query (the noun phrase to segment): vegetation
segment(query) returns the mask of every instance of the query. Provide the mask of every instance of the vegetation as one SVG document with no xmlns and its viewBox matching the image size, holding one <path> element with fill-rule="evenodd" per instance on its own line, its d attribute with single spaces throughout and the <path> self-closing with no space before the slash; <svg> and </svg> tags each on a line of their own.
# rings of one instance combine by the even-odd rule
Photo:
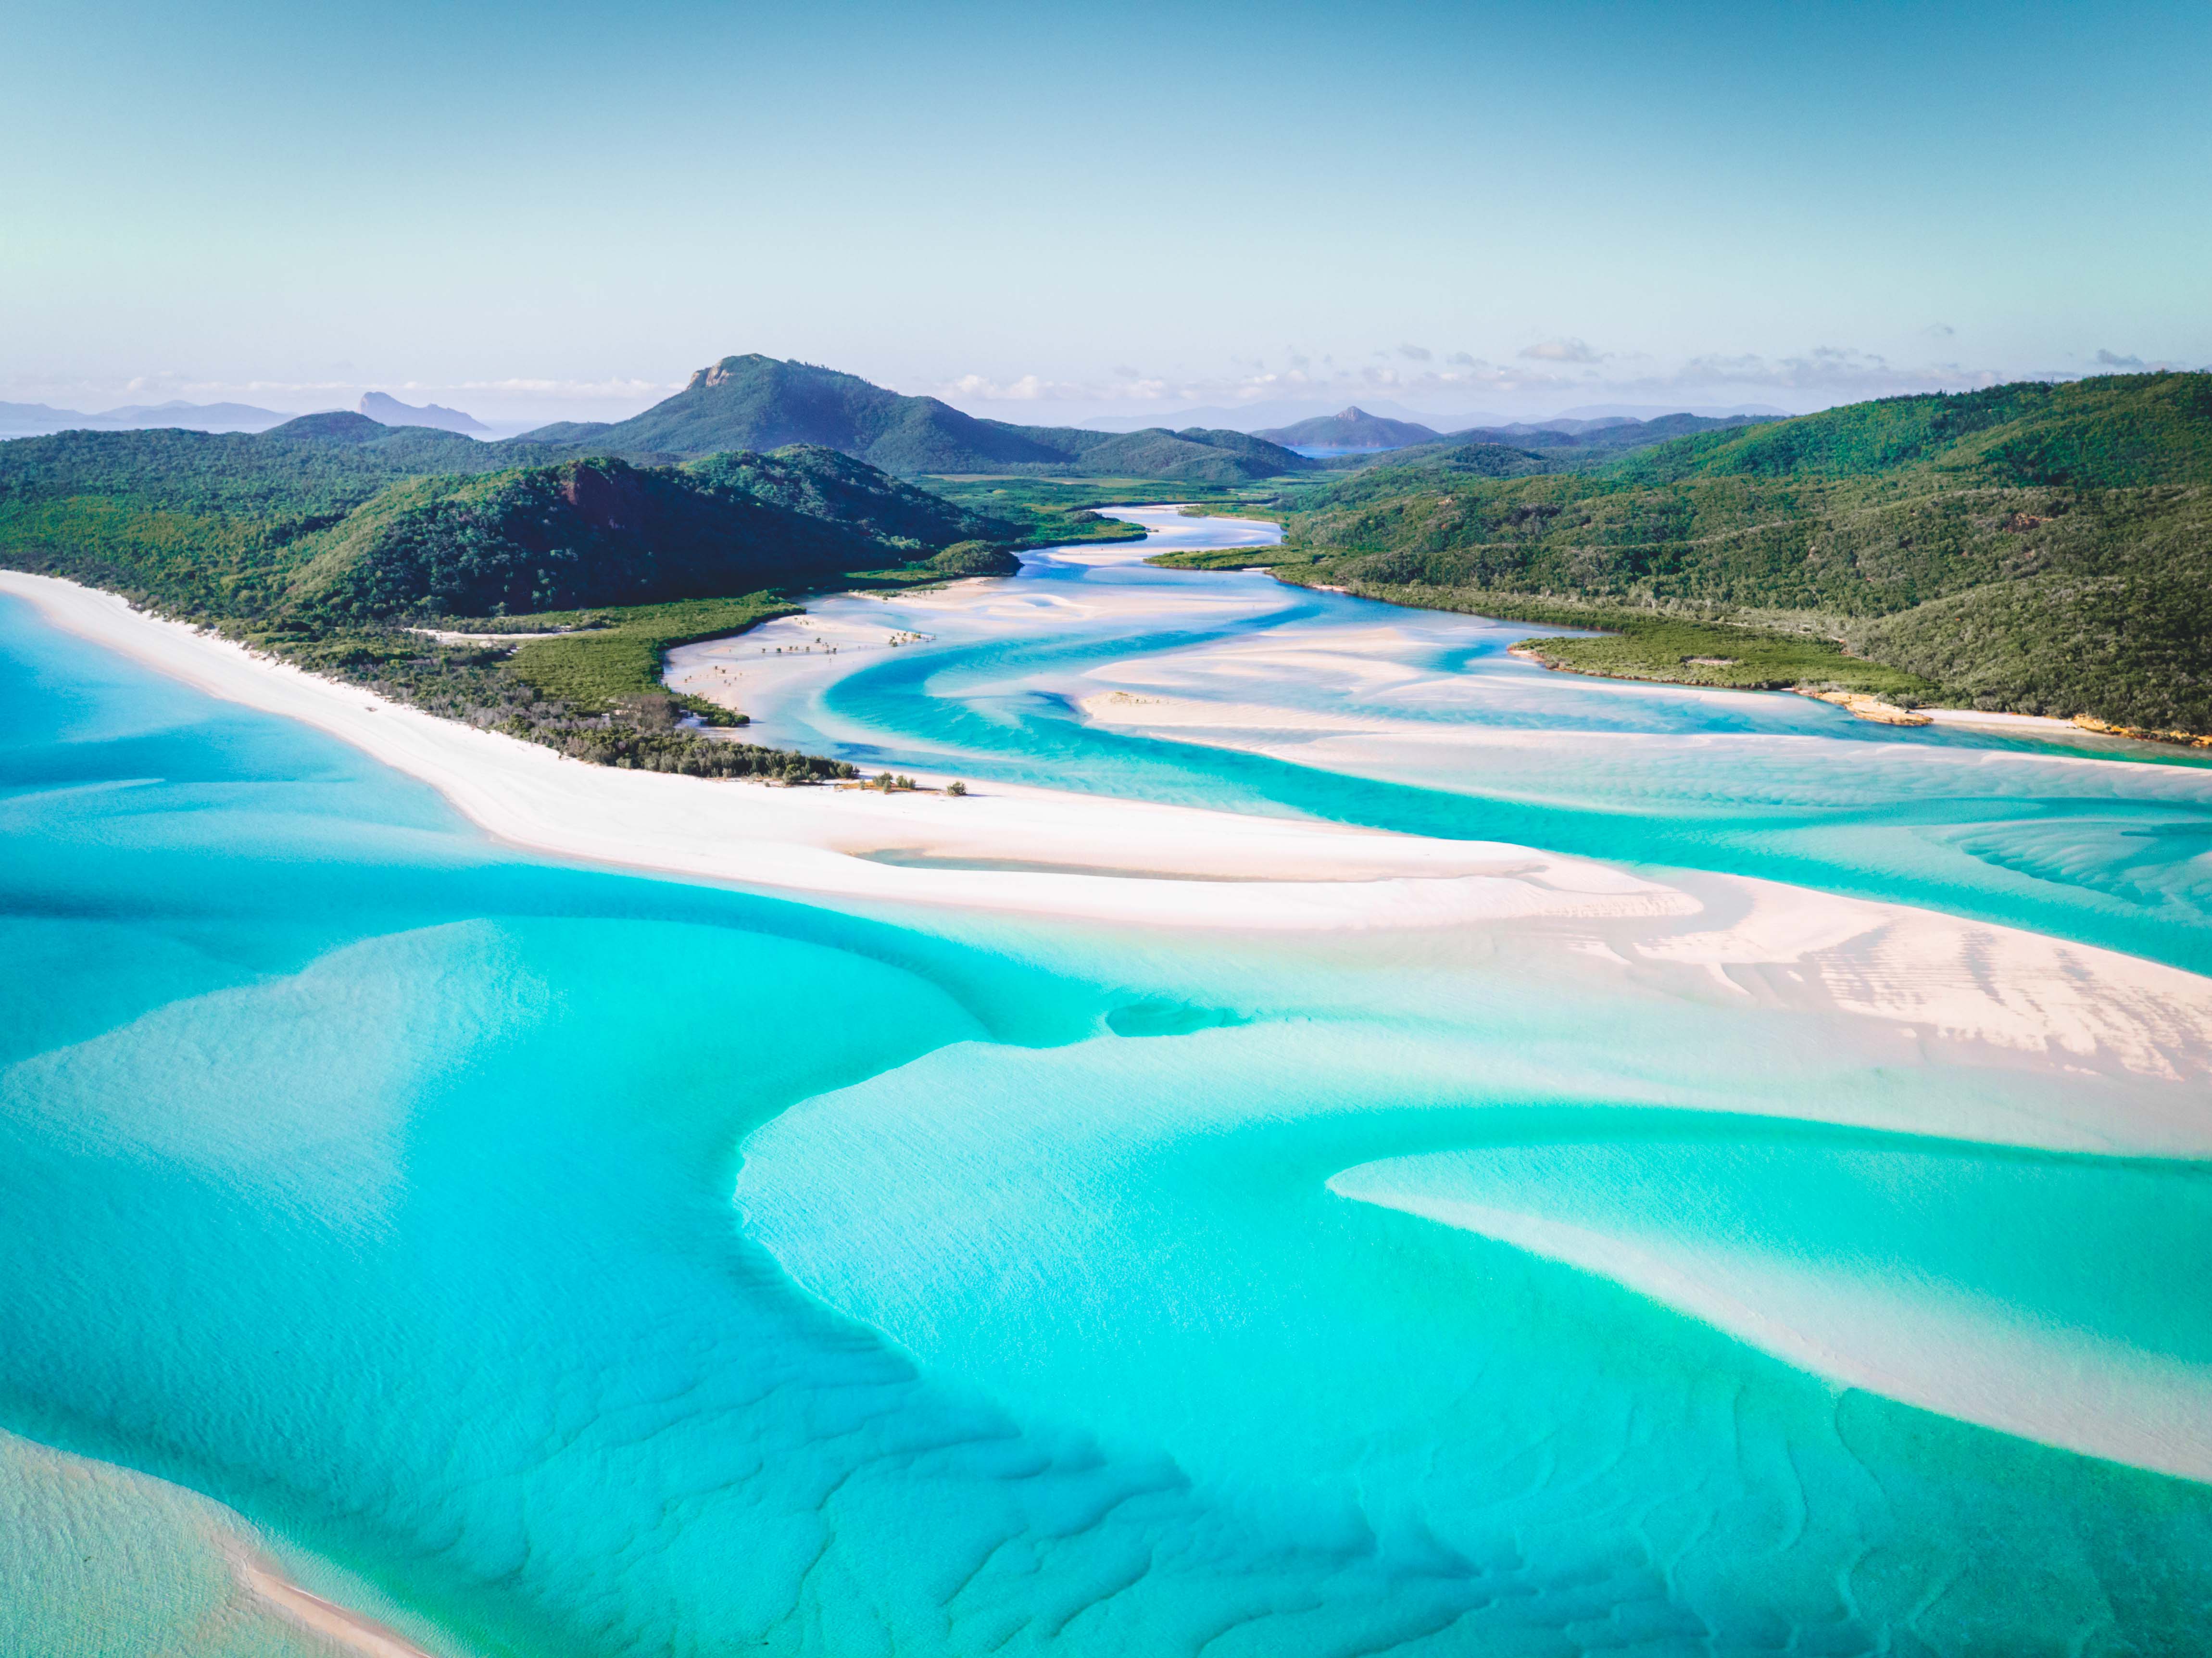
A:
<svg viewBox="0 0 2212 1658">
<path fill-rule="evenodd" d="M 423 635 L 390 626 L 340 632 L 255 630 L 231 622 L 220 629 L 250 647 L 441 716 L 547 746 L 572 757 L 595 763 L 706 777 L 759 777 L 795 783 L 854 777 L 855 769 L 843 762 L 713 738 L 678 725 L 688 700 L 672 699 L 655 684 L 641 696 L 613 695 L 597 711 L 547 695 L 516 669 L 514 647 L 501 644 L 439 644 Z"/>
<path fill-rule="evenodd" d="M 509 666 L 516 677 L 584 714 L 623 711 L 634 722 L 662 725 L 659 712 L 649 706 L 655 699 L 672 704 L 712 725 L 743 725 L 744 718 L 699 697 L 671 697 L 661 684 L 665 653 L 677 646 L 739 634 L 766 620 L 799 613 L 800 608 L 765 592 L 733 599 L 692 599 L 584 614 L 572 612 L 527 618 L 559 636 L 526 640 L 515 648 Z"/>
<path fill-rule="evenodd" d="M 1310 550 L 1285 545 L 1221 549 L 1197 549 L 1164 553 L 1146 560 L 1147 563 L 1163 568 L 1204 570 L 1240 570 L 1312 566 L 1316 561 Z"/>
<path fill-rule="evenodd" d="M 1700 432 L 1583 471 L 1532 470 L 1519 476 L 1485 447 L 1394 458 L 1285 503 L 1288 546 L 1264 556 L 1236 551 L 1239 563 L 1275 562 L 1285 578 L 1415 603 L 1550 622 L 1561 609 L 1629 618 L 1765 629 L 1777 652 L 1814 635 L 1840 647 L 1830 679 L 1886 669 L 1925 683 L 1927 697 L 2167 730 L 2212 731 L 2212 375 L 2162 374 L 1883 400 L 1804 418 Z M 1684 655 L 1751 656 L 1718 648 Z"/>
<path fill-rule="evenodd" d="M 1625 419 L 1472 429 L 1448 434 L 1442 440 L 1445 446 L 1492 445 L 1536 455 L 1560 467 L 1577 468 L 1601 464 L 1632 451 L 1652 447 L 1687 435 L 1741 428 L 1761 424 L 1771 417 L 1752 416 L 1715 417 L 1684 414 L 1666 415 L 1650 420 Z"/>
<path fill-rule="evenodd" d="M 1859 692 L 1908 706 L 1929 699 L 1939 688 L 1915 674 L 1852 656 L 1840 642 L 1817 635 L 1595 605 L 1577 606 L 1534 596 L 1426 589 L 1417 592 L 1363 588 L 1363 595 L 1431 608 L 1462 610 L 1514 621 L 1601 630 L 1598 637 L 1542 636 L 1522 641 L 1515 648 L 1552 667 L 1607 677 L 1759 690 L 1796 688 Z"/>
<path fill-rule="evenodd" d="M 77 433 L 0 445 L 0 562 L 102 586 L 164 613 L 213 626 L 260 649 L 458 718 L 600 762 L 718 775 L 843 775 L 836 767 L 708 739 L 678 725 L 684 712 L 721 724 L 726 712 L 660 689 L 661 656 L 672 644 L 734 632 L 792 607 L 787 595 L 860 573 L 872 585 L 908 584 L 1015 570 L 1024 528 L 926 493 L 825 448 L 709 457 L 686 466 L 645 465 L 612 457 L 548 462 L 543 446 L 520 450 L 534 465 L 515 466 L 511 447 L 336 414 L 307 418 L 253 438 L 178 432 Z M 422 630 L 477 616 L 463 631 L 581 630 L 522 645 L 436 645 Z"/>
</svg>

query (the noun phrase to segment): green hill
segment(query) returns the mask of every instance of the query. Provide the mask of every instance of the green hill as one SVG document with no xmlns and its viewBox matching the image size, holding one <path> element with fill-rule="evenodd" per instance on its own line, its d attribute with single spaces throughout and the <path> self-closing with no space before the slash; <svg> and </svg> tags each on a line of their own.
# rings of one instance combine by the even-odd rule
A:
<svg viewBox="0 0 2212 1658">
<path fill-rule="evenodd" d="M 710 775 L 769 775 L 797 780 L 849 774 L 850 767 L 704 738 L 678 726 L 683 713 L 726 724 L 732 716 L 703 704 L 678 706 L 659 685 L 661 652 L 682 640 L 734 632 L 791 609 L 786 592 L 852 576 L 899 585 L 1018 569 L 1010 549 L 1072 514 L 1023 510 L 1021 525 L 964 509 L 826 448 L 712 456 L 684 466 L 643 465 L 613 457 L 549 461 L 546 446 L 492 446 L 424 428 L 386 428 L 356 415 L 315 416 L 252 439 L 179 432 L 81 434 L 0 444 L 0 564 L 82 580 L 424 708 L 605 763 Z M 521 646 L 434 643 L 421 624 L 550 610 L 571 635 Z"/>
<path fill-rule="evenodd" d="M 957 544 L 1022 544 L 1030 530 L 966 510 L 826 448 L 712 456 L 683 467 L 642 467 L 615 459 L 547 463 L 544 446 L 491 445 L 428 428 L 389 428 L 354 413 L 307 416 L 254 437 L 173 431 L 70 434 L 0 444 L 0 560 L 76 576 L 195 616 L 258 618 L 312 601 L 356 619 L 415 610 L 461 615 L 726 594 L 922 559 Z"/>
<path fill-rule="evenodd" d="M 1054 446 L 1064 456 L 1048 469 L 1066 474 L 1211 483 L 1234 483 L 1296 472 L 1310 464 L 1279 446 L 1235 430 L 1193 428 L 1177 431 L 1157 428 L 1121 434 L 1060 428 L 1008 428 L 1037 444 Z"/>
<path fill-rule="evenodd" d="M 2125 726 L 2212 732 L 2212 374 L 2157 374 L 2008 386 L 1972 394 L 1891 398 L 1797 419 L 1695 434 L 1588 469 L 1507 477 L 1493 447 L 1440 452 L 1362 471 L 1304 498 L 1286 519 L 1293 576 L 1413 601 L 1537 619 L 1662 615 L 1798 630 L 1842 641 L 1872 663 L 1922 677 L 1936 695 L 2022 712 L 2090 715 Z"/>
<path fill-rule="evenodd" d="M 438 617 L 653 604 L 801 584 L 885 562 L 893 555 L 871 534 L 834 517 L 793 511 L 682 470 L 641 468 L 603 459 L 512 471 L 471 478 L 438 477 L 395 484 L 310 543 L 280 612 L 313 611 L 355 621 L 418 614 Z"/>
<path fill-rule="evenodd" d="M 819 367 L 755 355 L 729 357 L 695 373 L 684 390 L 629 420 L 605 426 L 568 423 L 527 433 L 517 442 L 613 453 L 678 456 L 806 445 L 830 448 L 896 475 L 1053 472 L 1226 482 L 1299 471 L 1307 464 L 1286 450 L 1241 433 L 1199 430 L 1110 434 L 1078 428 L 1029 427 L 973 417 L 934 398 L 900 395 L 857 377 Z"/>
</svg>

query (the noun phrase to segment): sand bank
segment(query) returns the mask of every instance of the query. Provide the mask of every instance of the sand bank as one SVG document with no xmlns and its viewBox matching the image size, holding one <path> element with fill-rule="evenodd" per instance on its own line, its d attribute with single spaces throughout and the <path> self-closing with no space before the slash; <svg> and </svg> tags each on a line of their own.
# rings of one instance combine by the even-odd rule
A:
<svg viewBox="0 0 2212 1658">
<path fill-rule="evenodd" d="M 241 1549 L 233 1552 L 232 1568 L 240 1587 L 283 1617 L 347 1651 L 362 1655 L 363 1658 L 432 1658 L 430 1655 L 385 1626 L 336 1603 L 310 1593 L 283 1576 L 273 1562 Z"/>
<path fill-rule="evenodd" d="M 1595 1225 L 1483 1201 L 1496 1187 L 1477 1155 L 1448 1154 L 1394 1160 L 1344 1170 L 1328 1182 L 1337 1194 L 1463 1229 L 1618 1283 L 1826 1380 L 2051 1446 L 2195 1480 L 2212 1480 L 2212 1398 L 2203 1368 L 2082 1329 L 2058 1327 L 2024 1316 L 1959 1288 L 1820 1269 L 1759 1248 L 1693 1236 L 1670 1237 L 1663 1227 Z"/>
<path fill-rule="evenodd" d="M 1592 951 L 1591 971 L 1631 970 L 1686 994 L 1723 993 L 1884 1023 L 1920 1042 L 1973 1046 L 1992 1059 L 2163 1084 L 2118 1120 L 2069 1109 L 2009 1122 L 1932 1128 L 2018 1144 L 2212 1155 L 2212 1119 L 2201 1094 L 2212 1065 L 2212 980 L 2107 950 L 1897 905 L 1844 899 L 1778 884 L 1714 874 L 1656 880 L 1600 863 L 1498 842 L 1456 841 L 993 784 L 967 797 L 763 786 L 605 768 L 429 715 L 267 660 L 209 635 L 135 611 L 119 598 L 51 579 L 0 573 L 0 590 L 27 598 L 56 624 L 224 698 L 305 721 L 436 787 L 473 823 L 514 845 L 568 858 L 822 897 L 1163 927 L 1309 932 L 1516 926 Z M 1135 715 L 1222 718 L 1220 704 L 1104 703 Z M 1235 711 L 1280 729 L 1281 711 Z M 1515 744 L 1543 739 L 1542 732 L 1496 732 Z"/>
<path fill-rule="evenodd" d="M 220 697 L 304 721 L 435 787 L 472 822 L 508 843 L 561 856 L 849 900 L 928 904 L 1172 926 L 1284 929 L 1444 926 L 1512 917 L 1686 914 L 1697 906 L 1677 890 L 1595 863 L 1496 843 L 1450 841 L 1000 785 L 976 785 L 969 798 L 764 786 L 611 769 L 565 758 L 541 746 L 464 726 L 262 658 L 205 633 L 139 613 L 118 598 L 50 578 L 0 572 L 0 590 L 30 600 L 51 623 Z"/>
<path fill-rule="evenodd" d="M 9 1654 L 105 1653 L 192 1655 L 192 1658 L 329 1658 L 336 1651 L 372 1658 L 430 1658 L 428 1653 L 385 1625 L 300 1587 L 263 1549 L 263 1538 L 243 1516 L 206 1497 L 163 1479 L 0 1431 L 0 1650 Z"/>
</svg>

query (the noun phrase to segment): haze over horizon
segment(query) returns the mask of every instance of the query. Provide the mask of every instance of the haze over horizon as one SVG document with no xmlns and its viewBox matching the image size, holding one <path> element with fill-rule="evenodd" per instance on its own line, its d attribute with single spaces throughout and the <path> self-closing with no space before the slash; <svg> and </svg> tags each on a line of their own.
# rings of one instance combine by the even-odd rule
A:
<svg viewBox="0 0 2212 1658">
<path fill-rule="evenodd" d="M 2212 118 L 2192 82 L 2212 39 L 2203 8 L 1620 7 L 1134 5 L 1106 16 L 970 3 L 924 15 L 849 3 L 790 12 L 678 3 L 610 18 L 577 6 L 290 9 L 235 0 L 184 17 L 139 0 L 111 1 L 22 18 L 3 76 L 20 134 L 5 199 L 13 257 L 0 270 L 0 398 L 87 410 L 184 398 L 295 410 L 351 406 L 364 390 L 458 407 L 496 425 L 629 416 L 723 355 L 755 351 L 815 361 L 1005 420 L 1127 418 L 1257 404 L 1545 418 L 1573 406 L 1763 404 L 1799 411 L 1887 393 L 2212 361 L 2202 271 L 2212 267 Z"/>
</svg>

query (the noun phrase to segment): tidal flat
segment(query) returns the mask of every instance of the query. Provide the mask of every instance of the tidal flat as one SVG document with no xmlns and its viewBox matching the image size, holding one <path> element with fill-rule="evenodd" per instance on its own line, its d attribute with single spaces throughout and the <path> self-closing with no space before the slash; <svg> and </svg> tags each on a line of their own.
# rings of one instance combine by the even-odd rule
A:
<svg viewBox="0 0 2212 1658">
<path fill-rule="evenodd" d="M 1139 562 L 1158 547 L 1262 541 L 1265 527 L 1152 510 L 1152 544 L 1034 555 L 1020 578 L 817 603 L 807 616 L 673 654 L 672 683 L 741 701 L 754 738 L 969 784 L 969 799 L 808 790 L 609 772 L 385 706 L 53 586 L 0 590 L 0 762 L 9 853 L 0 1083 L 0 1488 L 13 1491 L 10 1650 L 292 1652 L 385 1640 L 432 1654 L 910 1653 L 2112 1653 L 2186 1650 L 2212 1604 L 2212 768 L 2044 729 L 1879 728 L 1799 698 L 1567 679 L 1506 655 L 1530 629 Z M 317 1627 L 289 1592 L 357 1621 Z"/>
</svg>

